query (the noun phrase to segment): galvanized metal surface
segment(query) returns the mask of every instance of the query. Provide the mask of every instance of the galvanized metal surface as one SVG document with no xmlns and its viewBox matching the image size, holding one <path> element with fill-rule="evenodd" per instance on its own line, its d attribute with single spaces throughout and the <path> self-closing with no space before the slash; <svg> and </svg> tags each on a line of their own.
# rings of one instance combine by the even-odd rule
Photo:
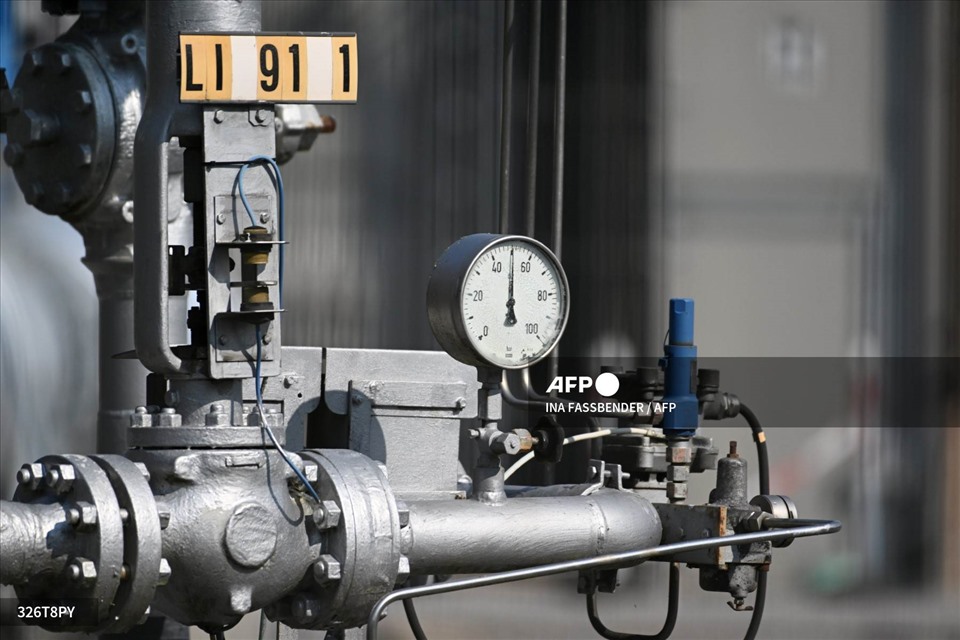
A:
<svg viewBox="0 0 960 640">
<path fill-rule="evenodd" d="M 410 540 L 405 549 L 412 574 L 481 573 L 594 556 L 655 545 L 660 542 L 661 532 L 659 518 L 650 502 L 628 492 L 601 490 L 586 496 L 569 496 L 512 498 L 498 505 L 488 505 L 475 500 L 410 502 Z"/>
</svg>

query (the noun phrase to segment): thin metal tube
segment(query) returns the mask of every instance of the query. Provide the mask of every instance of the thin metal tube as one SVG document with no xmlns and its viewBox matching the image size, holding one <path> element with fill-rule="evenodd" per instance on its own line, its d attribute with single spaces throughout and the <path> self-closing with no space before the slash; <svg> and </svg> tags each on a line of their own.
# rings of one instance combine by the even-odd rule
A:
<svg viewBox="0 0 960 640">
<path fill-rule="evenodd" d="M 527 138 L 527 167 L 526 176 L 527 186 L 525 234 L 534 238 L 535 232 L 538 156 L 540 65 L 541 31 L 541 0 L 534 0 L 532 4 L 530 54 L 528 85 Z"/>
<path fill-rule="evenodd" d="M 512 98 L 513 72 L 512 74 L 513 46 L 512 30 L 514 19 L 514 0 L 506 0 L 504 17 L 503 38 L 503 70 L 500 131 L 501 136 L 500 151 L 500 173 L 499 231 L 503 234 L 509 233 L 510 165 L 511 150 Z"/>
<path fill-rule="evenodd" d="M 563 188 L 564 166 L 566 87 L 567 12 L 567 0 L 562 0 L 559 4 L 558 35 L 556 70 L 556 87 L 554 137 L 553 180 L 553 200 L 552 249 L 558 260 L 562 257 L 563 215 Z M 556 345 L 548 360 L 548 377 L 553 380 L 557 377 L 559 369 L 559 345 Z"/>
<path fill-rule="evenodd" d="M 678 616 L 679 608 L 679 597 L 680 571 L 679 564 L 674 562 L 670 564 L 668 592 L 668 609 L 666 618 L 660 630 L 654 634 L 634 634 L 615 631 L 606 627 L 600 619 L 597 607 L 596 591 L 587 595 L 588 618 L 597 633 L 608 640 L 666 640 L 673 633 Z M 404 600 L 405 605 L 410 601 Z"/>
<path fill-rule="evenodd" d="M 640 550 L 556 563 L 469 578 L 450 582 L 398 589 L 382 597 L 371 610 L 367 624 L 367 640 L 377 640 L 379 622 L 385 609 L 391 604 L 400 600 L 501 584 L 568 572 L 603 567 L 614 567 L 635 564 L 658 557 L 690 551 L 768 541 L 774 541 L 835 533 L 843 527 L 839 521 L 824 520 L 815 525 L 806 525 L 793 528 L 700 539 L 673 543 Z"/>
</svg>

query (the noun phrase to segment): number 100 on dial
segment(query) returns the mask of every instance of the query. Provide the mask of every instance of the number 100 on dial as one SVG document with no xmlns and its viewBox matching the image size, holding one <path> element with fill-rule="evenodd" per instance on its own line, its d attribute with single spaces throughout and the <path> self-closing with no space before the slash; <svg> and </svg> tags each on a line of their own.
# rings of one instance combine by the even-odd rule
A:
<svg viewBox="0 0 960 640">
<path fill-rule="evenodd" d="M 179 35 L 180 102 L 354 103 L 357 99 L 358 71 L 357 34 L 184 34 Z"/>
</svg>

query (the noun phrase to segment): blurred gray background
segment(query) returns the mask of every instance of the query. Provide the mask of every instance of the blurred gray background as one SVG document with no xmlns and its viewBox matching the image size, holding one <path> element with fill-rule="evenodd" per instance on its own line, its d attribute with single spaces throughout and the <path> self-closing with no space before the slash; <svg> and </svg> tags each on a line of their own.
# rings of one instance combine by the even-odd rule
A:
<svg viewBox="0 0 960 640">
<path fill-rule="evenodd" d="M 843 533 L 823 539 L 801 541 L 777 554 L 771 574 L 763 638 L 960 638 L 960 406 L 956 376 L 937 387 L 893 379 L 862 364 L 862 358 L 921 356 L 954 362 L 960 353 L 960 70 L 960 7 L 948 1 L 599 2 L 570 4 L 562 257 L 572 286 L 573 314 L 561 351 L 568 356 L 656 355 L 665 330 L 667 298 L 689 296 L 697 301 L 697 340 L 703 357 L 850 357 L 848 383 L 819 410 L 823 426 L 771 433 L 772 488 L 796 498 L 803 515 L 843 519 Z M 360 47 L 359 105 L 330 107 L 338 128 L 284 168 L 288 221 L 286 345 L 436 349 L 424 312 L 425 287 L 433 261 L 450 242 L 467 233 L 498 230 L 504 3 L 490 1 L 290 2 L 264 2 L 264 30 L 356 31 Z M 0 174 L 0 331 L 0 478 L 7 497 L 18 464 L 53 451 L 92 452 L 96 411 L 96 298 L 79 236 L 65 223 L 28 208 L 5 165 Z M 427 633 L 436 638 L 594 638 L 573 576 L 424 599 L 418 606 Z M 550 242 L 557 4 L 543 3 L 535 208 L 527 207 L 526 148 L 531 3 L 518 1 L 509 39 L 514 75 L 509 232 L 532 230 Z M 666 602 L 666 567 L 649 566 L 623 572 L 621 589 L 599 603 L 608 627 L 650 633 L 660 625 Z M 727 609 L 725 595 L 699 592 L 694 572 L 684 571 L 678 638 L 738 638 L 748 619 Z M 54 38 L 71 23 L 42 14 L 38 2 L 2 2 L 0 52 L 11 80 L 24 49 Z M 863 406 L 889 414 L 896 428 L 863 428 Z M 734 391 L 762 409 L 763 380 L 745 380 Z M 390 638 L 412 638 L 399 607 L 384 621 Z M 710 428 L 715 440 L 750 442 L 745 428 Z M 255 619 L 226 634 L 232 640 L 255 637 Z M 698 483 L 693 498 L 705 501 L 708 483 Z"/>
</svg>

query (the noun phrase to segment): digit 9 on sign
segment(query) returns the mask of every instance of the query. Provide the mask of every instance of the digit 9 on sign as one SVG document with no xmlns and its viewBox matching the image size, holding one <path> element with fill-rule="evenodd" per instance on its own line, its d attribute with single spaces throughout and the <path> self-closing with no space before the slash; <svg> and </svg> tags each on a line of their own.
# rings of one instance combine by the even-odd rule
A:
<svg viewBox="0 0 960 640">
<path fill-rule="evenodd" d="M 306 81 L 307 74 L 306 37 L 289 37 L 257 37 L 257 57 L 258 65 L 257 88 L 257 99 L 264 101 L 297 101 L 306 100 Z"/>
</svg>

